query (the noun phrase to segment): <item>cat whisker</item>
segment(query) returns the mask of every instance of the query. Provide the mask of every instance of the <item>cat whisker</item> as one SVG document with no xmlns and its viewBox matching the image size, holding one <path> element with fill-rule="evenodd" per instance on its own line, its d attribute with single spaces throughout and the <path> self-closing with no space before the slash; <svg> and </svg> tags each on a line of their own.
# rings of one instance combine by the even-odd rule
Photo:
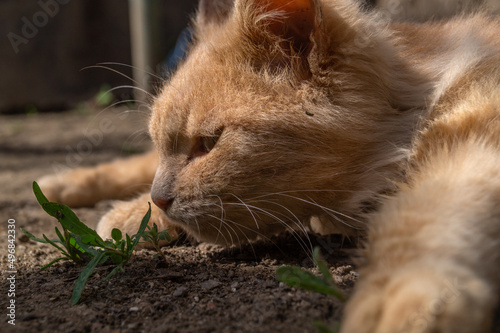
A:
<svg viewBox="0 0 500 333">
<path fill-rule="evenodd" d="M 121 100 L 113 103 L 104 108 L 97 113 L 94 117 L 95 118 L 105 112 L 111 109 L 113 109 L 121 104 L 131 103 L 138 104 L 145 106 L 148 106 L 148 103 L 147 103 L 133 99 L 129 99 L 125 100 Z M 122 113 L 132 113 L 130 112 L 147 113 L 138 110 L 126 110 L 119 112 Z M 110 90 L 106 91 L 106 93 L 111 92 L 111 88 Z"/>
<path fill-rule="evenodd" d="M 309 198 L 311 200 L 308 202 L 322 209 L 323 211 L 328 212 L 331 214 L 334 214 L 336 219 L 340 222 L 345 224 L 348 225 L 347 223 L 342 220 L 338 217 L 339 215 L 343 217 L 363 225 L 366 225 L 366 222 L 363 221 L 335 210 L 329 208 L 321 205 L 317 203 L 313 200 Z M 350 225 L 352 227 L 361 230 L 364 228 L 361 228 Z M 329 215 L 332 216 L 334 215 Z"/>
<path fill-rule="evenodd" d="M 145 141 L 147 141 L 150 145 L 150 141 L 148 136 L 147 135 L 147 130 L 143 129 L 138 129 L 128 136 L 126 141 L 122 144 L 122 147 L 126 147 L 128 145 L 132 146 L 141 144 Z"/>
<path fill-rule="evenodd" d="M 127 79 L 136 84 L 138 84 L 138 82 L 131 77 L 115 69 L 108 66 L 103 66 L 107 63 L 102 63 L 98 64 L 84 67 L 81 69 L 81 71 L 91 69 L 104 69 L 115 73 Z"/>
<path fill-rule="evenodd" d="M 201 235 L 201 230 L 200 228 L 198 219 L 195 217 L 195 223 L 198 231 L 198 235 Z"/>
<path fill-rule="evenodd" d="M 214 195 L 219 199 L 221 211 L 221 217 L 219 218 L 224 219 L 224 205 L 223 201 L 221 197 L 217 195 Z"/>
<path fill-rule="evenodd" d="M 110 65 L 114 65 L 121 66 L 141 71 L 161 81 L 164 81 L 165 79 L 157 74 L 139 67 L 128 64 L 121 63 L 115 62 L 101 62 L 103 63 L 98 63 L 97 65 L 108 69 L 112 69 L 109 67 L 104 67 Z"/>
<path fill-rule="evenodd" d="M 244 225 L 236 222 L 232 220 L 224 219 L 225 222 L 229 222 L 230 223 L 236 227 L 241 231 L 243 229 L 254 233 L 258 236 L 267 239 L 269 239 L 266 235 Z M 222 220 L 218 217 L 213 215 L 206 215 L 215 219 L 220 220 Z M 241 233 L 246 237 L 249 242 L 250 240 L 250 238 L 245 234 L 247 233 L 243 232 Z"/>
<path fill-rule="evenodd" d="M 359 193 L 359 191 L 345 190 L 290 190 L 288 191 L 283 191 L 279 192 L 267 193 L 250 198 L 249 200 L 253 200 L 272 196 L 291 193 L 307 193 L 311 192 L 315 193 L 319 192 L 336 193 Z"/>
<path fill-rule="evenodd" d="M 241 202 L 241 204 L 247 208 L 254 220 L 256 225 L 257 230 L 258 229 L 260 228 L 257 220 L 250 208 L 245 204 L 243 200 L 242 200 L 237 196 L 235 194 L 229 193 L 231 195 L 239 201 Z"/>
<path fill-rule="evenodd" d="M 209 217 L 213 218 L 221 223 L 220 226 L 224 226 L 226 229 L 228 233 L 231 238 L 231 244 L 236 244 L 233 240 L 229 228 L 233 232 L 236 237 L 238 241 L 237 244 L 240 244 L 241 242 L 240 238 L 238 234 L 231 225 L 232 224 L 235 227 L 244 235 L 250 244 L 250 240 L 246 233 L 241 231 L 240 225 L 232 221 L 226 221 L 216 216 L 210 214 Z M 230 223 L 227 222 L 231 222 L 231 224 Z"/>
<path fill-rule="evenodd" d="M 246 204 L 232 203 L 226 203 L 226 205 L 231 205 L 242 206 L 249 210 L 252 209 L 259 211 L 277 221 L 286 227 L 286 229 L 290 230 L 293 236 L 297 241 L 303 250 L 307 253 L 308 249 L 307 244 L 298 236 L 295 235 L 298 234 L 296 230 L 285 221 L 282 219 L 271 213 L 267 210 L 254 206 Z M 312 251 L 312 248 L 309 248 L 309 251 Z M 294 224 L 296 222 L 290 221 Z M 252 212 L 252 216 L 256 216 L 253 214 Z M 307 232 L 304 233 L 307 235 Z"/>
<path fill-rule="evenodd" d="M 304 202 L 318 207 L 324 210 L 332 213 L 336 215 L 339 215 L 346 218 L 358 223 L 362 224 L 366 224 L 365 222 L 345 214 L 335 210 L 329 208 L 318 204 L 310 199 L 311 200 L 308 200 L 295 196 L 284 194 L 278 193 L 278 195 L 280 195 L 295 199 Z M 363 229 L 361 228 L 349 225 L 348 226 L 358 229 Z"/>
<path fill-rule="evenodd" d="M 251 248 L 253 253 L 256 257 L 256 253 L 254 248 L 252 244 L 252 241 L 245 231 L 243 231 L 243 229 L 254 233 L 258 236 L 265 240 L 270 242 L 276 245 L 275 243 L 271 241 L 271 239 L 264 234 L 260 233 L 255 230 L 234 221 L 230 220 L 224 220 L 224 223 L 227 225 L 231 224 L 232 225 L 239 230 L 242 235 L 245 236 L 247 242 Z M 232 229 L 238 239 L 238 244 L 242 244 L 239 237 L 237 233 Z M 217 220 L 221 220 L 217 216 L 211 215 L 206 215 L 213 218 Z"/>
<path fill-rule="evenodd" d="M 143 93 L 153 100 L 156 97 L 151 93 L 142 88 L 130 85 L 121 85 L 110 89 L 109 90 L 108 92 L 112 92 L 119 89 L 123 89 L 125 88 L 130 89 L 134 89 L 138 91 Z"/>
<path fill-rule="evenodd" d="M 287 211 L 293 218 L 289 220 L 296 220 L 295 224 L 298 228 L 307 238 L 309 242 L 311 249 L 313 248 L 312 244 L 310 240 L 308 232 L 306 228 L 298 217 L 289 209 L 285 206 L 280 204 L 279 203 L 268 200 L 260 200 L 255 202 L 261 202 L 268 203 L 279 206 L 280 207 Z M 288 217 L 284 214 L 279 214 L 286 217 Z"/>
<path fill-rule="evenodd" d="M 89 131 L 90 124 L 94 121 L 98 120 L 99 116 L 116 107 L 121 104 L 123 104 L 131 102 L 138 103 L 143 105 L 147 105 L 146 103 L 142 102 L 138 102 L 134 100 L 130 99 L 128 100 L 118 101 L 102 109 L 92 117 L 92 118 L 88 123 L 87 128 L 86 126 L 85 132 Z M 141 113 L 147 116 L 149 116 L 149 112 L 142 111 L 138 110 L 126 110 L 119 112 L 119 114 L 128 113 Z M 117 117 L 119 118 L 122 116 L 118 115 Z"/>
<path fill-rule="evenodd" d="M 211 225 L 213 224 L 207 224 L 211 227 L 215 229 L 218 233 L 216 238 L 214 242 L 217 243 L 218 243 L 219 235 L 223 238 L 225 243 L 228 244 L 229 244 L 229 243 L 227 239 L 224 235 L 224 233 L 220 230 L 222 229 L 215 226 Z"/>
</svg>

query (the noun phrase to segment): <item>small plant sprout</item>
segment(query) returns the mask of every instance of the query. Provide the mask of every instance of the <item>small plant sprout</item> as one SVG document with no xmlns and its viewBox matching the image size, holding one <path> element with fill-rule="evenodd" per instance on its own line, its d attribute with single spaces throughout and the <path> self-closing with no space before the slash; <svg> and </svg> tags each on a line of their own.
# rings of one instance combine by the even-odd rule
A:
<svg viewBox="0 0 500 333">
<path fill-rule="evenodd" d="M 167 230 L 164 230 L 160 232 L 158 232 L 158 228 L 156 224 L 157 223 L 154 223 L 152 229 L 148 224 L 147 229 L 144 233 L 143 232 L 142 238 L 146 241 L 151 243 L 158 253 L 162 257 L 164 261 L 168 263 L 167 259 L 164 254 L 161 250 L 160 246 L 160 242 L 169 242 L 171 241 L 171 237 Z"/>
<path fill-rule="evenodd" d="M 278 280 L 292 287 L 298 288 L 335 297 L 341 301 L 345 301 L 345 297 L 339 290 L 334 282 L 327 263 L 322 257 L 319 248 L 315 248 L 313 254 L 313 261 L 322 277 L 318 276 L 309 271 L 297 266 L 282 266 L 277 269 L 276 274 Z M 331 328 L 320 322 L 315 321 L 314 325 L 321 333 L 337 333 L 339 328 Z"/>
<path fill-rule="evenodd" d="M 318 277 L 309 271 L 297 266 L 283 266 L 278 268 L 276 272 L 278 280 L 287 284 L 290 286 L 323 294 L 333 296 L 344 302 L 345 298 L 344 295 L 340 292 L 334 283 L 326 262 L 321 256 L 319 248 L 315 248 L 313 254 L 313 260 L 315 265 L 318 269 L 322 277 Z"/>
<path fill-rule="evenodd" d="M 57 219 L 62 227 L 62 232 L 56 226 L 55 229 L 58 239 L 50 239 L 43 234 L 43 239 L 36 237 L 22 228 L 21 229 L 29 238 L 37 242 L 50 244 L 61 251 L 62 256 L 52 261 L 48 264 L 42 267 L 43 270 L 61 260 L 70 260 L 78 264 L 86 265 L 77 280 L 74 287 L 72 297 L 72 305 L 77 304 L 80 298 L 84 287 L 88 279 L 98 265 L 102 265 L 110 262 L 116 266 L 108 275 L 105 279 L 106 281 L 118 272 L 122 271 L 124 266 L 130 259 L 136 246 L 145 234 L 151 237 L 151 231 L 146 231 L 147 223 L 149 222 L 151 214 L 151 205 L 143 218 L 139 228 L 136 234 L 131 236 L 126 233 L 124 239 L 121 231 L 117 229 L 112 230 L 112 240 L 104 240 L 98 235 L 96 231 L 88 227 L 83 223 L 79 219 L 73 211 L 68 207 L 62 204 L 49 202 L 35 181 L 33 184 L 33 191 L 39 203 L 46 212 Z M 156 228 L 154 239 L 167 238 L 163 232 L 158 233 Z"/>
</svg>

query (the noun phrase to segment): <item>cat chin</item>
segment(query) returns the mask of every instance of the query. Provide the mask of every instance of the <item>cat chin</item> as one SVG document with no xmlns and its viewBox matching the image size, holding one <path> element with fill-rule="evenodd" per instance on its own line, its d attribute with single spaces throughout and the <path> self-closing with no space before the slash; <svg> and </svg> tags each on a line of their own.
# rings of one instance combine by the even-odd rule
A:
<svg viewBox="0 0 500 333">
<path fill-rule="evenodd" d="M 188 236 L 193 238 L 198 241 L 209 243 L 226 247 L 235 246 L 239 246 L 250 243 L 262 238 L 267 238 L 273 234 L 277 234 L 284 231 L 286 228 L 275 223 L 270 225 L 260 224 L 257 226 L 253 220 L 249 224 L 245 224 L 244 220 L 239 220 L 239 224 L 235 224 L 225 221 L 221 223 L 219 220 L 210 221 L 202 218 L 189 220 L 176 220 L 169 217 L 169 221 L 174 225 L 181 228 Z"/>
<path fill-rule="evenodd" d="M 190 237 L 191 237 L 200 242 L 208 243 L 225 247 L 236 246 L 240 246 L 251 242 L 256 240 L 258 236 L 251 237 L 248 235 L 242 235 L 232 234 L 218 230 L 215 226 L 209 225 L 211 226 L 207 229 L 200 228 L 199 230 L 195 227 L 189 227 L 185 224 L 178 224 L 186 233 Z"/>
</svg>

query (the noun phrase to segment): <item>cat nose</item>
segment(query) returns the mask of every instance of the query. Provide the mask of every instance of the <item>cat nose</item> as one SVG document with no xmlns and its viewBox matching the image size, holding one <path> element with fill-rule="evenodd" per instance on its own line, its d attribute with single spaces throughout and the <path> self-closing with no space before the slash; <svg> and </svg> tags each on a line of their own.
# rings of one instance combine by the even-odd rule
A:
<svg viewBox="0 0 500 333">
<path fill-rule="evenodd" d="M 151 198 L 153 199 L 154 204 L 164 211 L 166 211 L 172 206 L 174 199 L 175 198 L 168 198 L 156 197 Z"/>
</svg>

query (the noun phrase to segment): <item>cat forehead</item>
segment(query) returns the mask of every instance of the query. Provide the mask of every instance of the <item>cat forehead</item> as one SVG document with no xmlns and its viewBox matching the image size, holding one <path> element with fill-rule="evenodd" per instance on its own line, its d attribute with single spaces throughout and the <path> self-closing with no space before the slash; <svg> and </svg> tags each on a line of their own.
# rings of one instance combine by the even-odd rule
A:
<svg viewBox="0 0 500 333">
<path fill-rule="evenodd" d="M 226 59 L 221 59 L 219 53 L 207 51 L 206 45 L 194 49 L 187 60 L 163 89 L 159 97 L 156 101 L 154 109 L 160 112 L 165 113 L 183 123 L 198 123 L 203 122 L 208 123 L 212 120 L 221 120 L 230 116 L 233 120 L 241 114 L 264 112 L 262 108 L 283 94 L 293 92 L 287 85 L 280 84 L 277 79 L 257 72 L 243 61 L 233 61 Z M 231 110 L 231 115 L 224 114 L 224 110 Z"/>
<path fill-rule="evenodd" d="M 156 119 L 153 123 L 161 123 L 161 129 L 171 133 L 182 132 L 189 136 L 208 134 L 222 127 L 238 126 L 243 127 L 260 127 L 274 119 L 281 122 L 290 115 L 290 110 L 301 103 L 301 93 L 286 74 L 271 73 L 256 67 L 254 62 L 248 58 L 247 44 L 237 28 L 232 27 L 229 21 L 225 26 L 212 27 L 210 31 L 204 31 L 197 36 L 197 40 L 191 49 L 188 57 L 165 86 L 155 104 L 152 119 Z M 261 54 L 264 59 L 267 54 Z"/>
</svg>

